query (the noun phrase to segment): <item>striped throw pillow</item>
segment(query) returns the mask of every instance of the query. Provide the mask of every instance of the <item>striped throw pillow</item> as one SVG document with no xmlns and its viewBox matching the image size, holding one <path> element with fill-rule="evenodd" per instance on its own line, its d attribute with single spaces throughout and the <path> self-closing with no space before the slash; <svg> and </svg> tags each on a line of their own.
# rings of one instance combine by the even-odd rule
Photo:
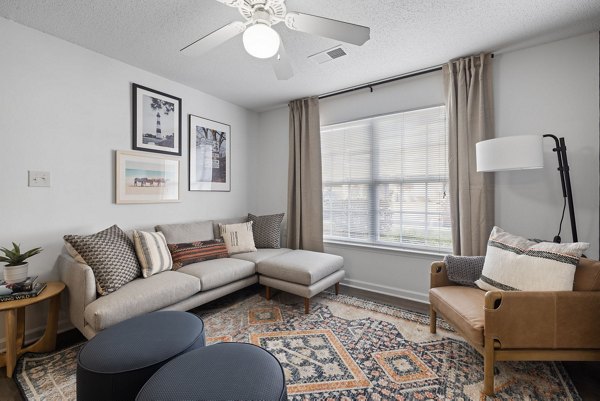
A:
<svg viewBox="0 0 600 401">
<path fill-rule="evenodd" d="M 475 282 L 480 289 L 487 290 L 525 291 L 572 291 L 576 265 L 584 251 L 588 248 L 590 244 L 580 242 L 559 244 L 551 242 L 535 242 L 506 232 L 498 227 L 494 227 L 489 238 L 483 270 L 480 279 Z"/>
<path fill-rule="evenodd" d="M 168 247 L 172 257 L 173 263 L 173 270 L 176 270 L 186 265 L 203 261 L 221 258 L 227 258 L 229 255 L 225 245 L 222 240 L 210 240 L 206 241 L 199 241 L 190 243 L 168 244 Z"/>
<path fill-rule="evenodd" d="M 234 254 L 248 252 L 256 252 L 257 250 L 254 241 L 252 225 L 253 227 L 253 221 L 243 223 L 223 225 L 219 223 L 220 233 L 223 238 L 229 254 Z"/>
<path fill-rule="evenodd" d="M 164 236 L 161 232 L 145 232 L 137 230 L 133 232 L 134 246 L 142 271 L 143 278 L 146 278 L 166 270 L 171 270 L 172 266 L 171 256 Z"/>
</svg>

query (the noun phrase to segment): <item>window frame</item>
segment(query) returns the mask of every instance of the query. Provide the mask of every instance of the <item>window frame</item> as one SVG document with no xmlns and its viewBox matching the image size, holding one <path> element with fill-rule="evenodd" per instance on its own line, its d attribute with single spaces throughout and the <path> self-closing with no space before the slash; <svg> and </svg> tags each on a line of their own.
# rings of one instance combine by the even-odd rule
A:
<svg viewBox="0 0 600 401">
<path fill-rule="evenodd" d="M 368 185 L 368 192 L 371 205 L 369 215 L 370 238 L 365 240 L 335 237 L 327 237 L 324 232 L 324 243 L 334 245 L 351 246 L 406 253 L 429 255 L 443 255 L 452 251 L 452 243 L 448 248 L 434 247 L 429 247 L 425 245 L 415 245 L 377 240 L 379 236 L 379 224 L 380 212 L 378 206 L 378 189 L 381 185 L 390 184 L 402 185 L 410 182 L 427 184 L 432 183 L 445 183 L 449 197 L 449 174 L 444 177 L 440 175 L 436 176 L 426 176 L 422 179 L 377 179 L 377 170 L 378 158 L 373 156 L 376 152 L 379 141 L 371 140 L 370 144 L 371 166 L 369 179 L 358 179 L 339 182 L 330 182 L 322 181 L 322 190 L 326 187 L 357 185 Z M 435 108 L 444 107 L 445 118 L 446 152 L 448 152 L 448 133 L 446 104 L 442 103 L 368 116 L 356 119 L 330 123 L 326 125 L 320 126 L 320 131 L 343 124 L 359 123 L 388 116 Z M 369 121 L 369 137 L 373 139 L 373 123 Z M 425 212 L 411 212 L 411 214 L 427 214 L 428 201 L 425 206 Z M 323 210 L 323 221 L 325 221 L 325 210 Z M 346 213 L 350 213 L 350 209 L 346 208 Z M 447 215 L 450 219 L 450 208 Z"/>
</svg>

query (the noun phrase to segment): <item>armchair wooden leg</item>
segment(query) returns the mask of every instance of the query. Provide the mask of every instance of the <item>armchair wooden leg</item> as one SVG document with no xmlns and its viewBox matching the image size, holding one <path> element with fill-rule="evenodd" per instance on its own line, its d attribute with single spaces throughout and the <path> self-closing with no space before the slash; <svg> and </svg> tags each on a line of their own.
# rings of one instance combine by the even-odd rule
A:
<svg viewBox="0 0 600 401">
<path fill-rule="evenodd" d="M 494 349 L 494 343 L 493 339 L 485 338 L 484 340 L 485 344 L 484 355 L 484 387 L 483 391 L 485 395 L 492 396 L 494 395 L 494 364 L 495 360 Z"/>
<path fill-rule="evenodd" d="M 304 304 L 305 314 L 307 314 L 309 313 L 310 305 L 310 299 L 308 298 L 304 298 Z"/>
<path fill-rule="evenodd" d="M 335 286 L 335 295 L 339 295 L 339 293 L 340 283 L 336 283 Z"/>
<path fill-rule="evenodd" d="M 265 296 L 266 300 L 270 300 L 271 298 L 271 294 L 270 287 L 266 286 L 265 287 L 265 291 L 266 289 Z"/>
<path fill-rule="evenodd" d="M 430 304 L 430 333 L 435 334 L 436 332 L 436 326 L 437 314 L 436 312 Z"/>
</svg>

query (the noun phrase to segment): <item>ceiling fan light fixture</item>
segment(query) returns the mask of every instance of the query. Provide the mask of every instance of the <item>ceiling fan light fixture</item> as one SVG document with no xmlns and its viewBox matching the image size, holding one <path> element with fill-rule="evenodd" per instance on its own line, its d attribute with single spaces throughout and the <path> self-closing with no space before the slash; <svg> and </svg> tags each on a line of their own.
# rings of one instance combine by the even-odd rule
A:
<svg viewBox="0 0 600 401">
<path fill-rule="evenodd" d="M 245 30 L 243 36 L 243 42 L 245 50 L 254 57 L 264 59 L 273 57 L 277 54 L 280 44 L 280 38 L 278 33 L 268 25 L 263 23 L 256 23 Z"/>
</svg>

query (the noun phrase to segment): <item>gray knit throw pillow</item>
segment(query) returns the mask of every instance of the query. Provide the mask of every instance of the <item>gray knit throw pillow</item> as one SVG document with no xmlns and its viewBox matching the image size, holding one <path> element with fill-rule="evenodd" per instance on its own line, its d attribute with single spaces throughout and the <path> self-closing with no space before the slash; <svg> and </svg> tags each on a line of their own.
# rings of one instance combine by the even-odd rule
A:
<svg viewBox="0 0 600 401">
<path fill-rule="evenodd" d="M 141 270 L 132 242 L 116 224 L 95 234 L 85 236 L 77 235 L 64 235 L 64 240 L 68 242 L 91 268 L 95 277 L 97 290 L 100 295 L 106 295 L 115 291 L 122 286 L 140 276 Z"/>
<path fill-rule="evenodd" d="M 446 266 L 449 280 L 461 285 L 473 287 L 477 287 L 475 281 L 480 278 L 483 268 L 485 257 L 483 256 L 459 256 L 447 255 L 444 259 Z"/>
<path fill-rule="evenodd" d="M 281 223 L 283 219 L 284 213 L 261 216 L 256 216 L 252 214 L 248 214 L 248 220 L 253 222 L 252 228 L 255 245 L 258 248 L 280 248 L 281 228 Z"/>
</svg>

